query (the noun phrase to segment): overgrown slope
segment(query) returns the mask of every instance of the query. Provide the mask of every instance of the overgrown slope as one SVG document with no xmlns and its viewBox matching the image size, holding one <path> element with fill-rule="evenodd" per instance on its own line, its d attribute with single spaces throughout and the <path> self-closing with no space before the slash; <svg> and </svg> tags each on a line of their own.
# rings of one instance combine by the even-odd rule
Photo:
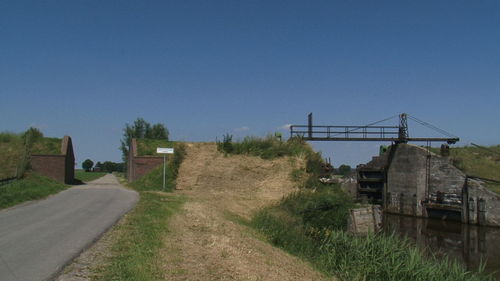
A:
<svg viewBox="0 0 500 281">
<path fill-rule="evenodd" d="M 272 160 L 265 160 L 260 157 L 244 155 L 225 155 L 217 150 L 216 144 L 210 143 L 194 143 L 187 146 L 187 156 L 180 169 L 177 188 L 181 189 L 177 192 L 186 196 L 187 200 L 182 211 L 174 217 L 171 226 L 171 234 L 165 238 L 164 263 L 167 280 L 329 280 L 301 260 L 275 248 L 257 238 L 258 234 L 247 225 L 253 213 L 265 206 L 277 202 L 283 197 L 297 190 L 290 177 L 291 170 L 304 165 L 303 159 L 284 157 L 279 157 Z"/>
<path fill-rule="evenodd" d="M 452 148 L 450 150 L 450 156 L 455 166 L 468 175 L 500 181 L 500 145 L 485 147 L 493 152 L 481 148 L 469 146 Z M 494 191 L 500 194 L 500 184 L 497 183 L 487 182 L 487 186 Z M 494 152 L 499 154 L 492 153 Z"/>
<path fill-rule="evenodd" d="M 0 179 L 15 177 L 20 166 L 26 150 L 26 133 L 18 134 L 5 132 L 0 134 Z M 57 138 L 47 138 L 40 134 L 35 137 L 33 137 L 30 143 L 29 151 L 33 154 L 47 154 L 52 155 L 61 154 L 61 139 Z"/>
</svg>

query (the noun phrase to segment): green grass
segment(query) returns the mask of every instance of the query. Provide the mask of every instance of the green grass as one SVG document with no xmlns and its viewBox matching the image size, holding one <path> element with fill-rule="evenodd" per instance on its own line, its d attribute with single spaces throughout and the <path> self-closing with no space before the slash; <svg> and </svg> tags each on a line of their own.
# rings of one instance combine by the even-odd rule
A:
<svg viewBox="0 0 500 281">
<path fill-rule="evenodd" d="M 1 157 L 0 166 L 0 179 L 8 178 L 17 176 L 17 170 L 20 168 L 22 159 L 25 151 L 25 143 L 23 134 L 18 134 L 6 132 L 2 132 L 0 135 L 0 153 Z M 61 144 L 62 140 L 58 138 L 47 138 L 42 136 L 34 139 L 31 148 L 31 154 L 43 154 L 56 155 L 61 154 Z"/>
<path fill-rule="evenodd" d="M 164 246 L 163 238 L 169 232 L 168 227 L 169 219 L 180 210 L 186 198 L 175 194 L 157 191 L 162 190 L 163 172 L 164 167 L 160 166 L 129 185 L 139 192 L 140 200 L 131 213 L 127 215 L 123 224 L 119 224 L 115 230 L 117 234 L 111 249 L 112 255 L 106 263 L 102 265 L 93 280 L 147 281 L 160 280 L 165 280 L 161 257 L 159 252 Z M 169 158 L 167 173 L 168 177 L 167 190 L 169 191 L 175 188 L 175 182 L 179 168 L 185 156 L 185 145 L 181 143 L 175 143 L 175 154 Z M 152 141 L 147 144 L 153 147 L 164 145 Z"/>
<path fill-rule="evenodd" d="M 186 149 L 184 143 L 176 143 L 174 152 L 173 156 L 168 156 L 167 170 L 166 172 L 167 178 L 165 191 L 170 191 L 174 189 L 179 168 L 184 158 L 186 153 Z M 160 165 L 151 171 L 147 174 L 134 181 L 131 185 L 134 189 L 141 191 L 150 190 L 162 190 L 163 186 L 163 165 Z"/>
<path fill-rule="evenodd" d="M 472 146 L 467 146 L 463 147 L 456 147 L 450 148 L 450 158 L 455 166 L 468 175 L 500 181 L 500 156 L 486 150 Z M 486 182 L 486 187 L 500 195 L 500 183 Z M 498 153 L 500 153 L 500 145 L 486 147 L 489 149 Z M 432 151 L 438 154 L 440 150 L 436 148 Z"/>
<path fill-rule="evenodd" d="M 127 215 L 124 223 L 117 226 L 116 231 L 118 234 L 111 250 L 113 254 L 100 270 L 94 280 L 146 281 L 159 280 L 165 280 L 162 265 L 162 261 L 159 251 L 164 245 L 163 238 L 168 232 L 168 223 L 173 214 L 179 211 L 186 198 L 177 195 L 157 192 L 140 192 L 140 200 L 137 205 L 131 213 Z"/>
<path fill-rule="evenodd" d="M 154 139 L 137 139 L 137 155 L 140 156 L 159 156 L 161 155 L 156 153 L 156 149 L 159 147 L 166 148 L 173 148 L 175 149 L 179 144 L 178 142 L 162 140 Z"/>
<path fill-rule="evenodd" d="M 463 280 L 492 280 L 492 278 L 471 273 L 463 269 L 458 263 L 429 256 L 407 241 L 393 235 L 377 234 L 371 234 L 367 236 L 356 236 L 350 235 L 345 232 L 348 209 L 354 205 L 336 186 L 333 190 L 321 189 L 314 192 L 305 190 L 285 198 L 278 204 L 262 210 L 253 217 L 251 225 L 262 233 L 270 243 L 308 261 L 316 268 L 324 273 L 342 280 Z"/>
<path fill-rule="evenodd" d="M 315 153 L 309 145 L 303 140 L 299 138 L 292 138 L 287 141 L 280 141 L 271 135 L 264 138 L 252 137 L 245 137 L 241 142 L 233 142 L 231 135 L 225 135 L 222 142 L 217 142 L 219 151 L 230 154 L 245 154 L 260 157 L 264 159 L 272 159 L 285 156 L 292 156 L 309 155 Z"/>
<path fill-rule="evenodd" d="M 54 138 L 42 137 L 44 138 L 40 138 L 36 139 L 33 144 L 31 149 L 31 153 L 34 154 L 55 155 L 61 155 L 62 153 L 61 154 L 62 139 L 58 138 Z"/>
<path fill-rule="evenodd" d="M 57 193 L 70 187 L 53 180 L 35 173 L 28 173 L 25 178 L 16 181 L 5 185 L 0 186 L 0 209 L 9 207 L 28 201 L 41 199 L 53 194 Z"/>
<path fill-rule="evenodd" d="M 78 169 L 76 170 L 75 171 L 75 179 L 83 182 L 87 182 L 95 180 L 107 174 L 106 172 L 85 172 L 84 170 Z"/>
<path fill-rule="evenodd" d="M 24 150 L 24 144 L 22 139 L 20 135 L 11 133 L 3 132 L 5 133 L 0 133 L 0 153 L 1 157 L 0 166 L 0 179 L 15 177 L 17 173 L 16 172 L 22 158 Z"/>
<path fill-rule="evenodd" d="M 492 179 L 500 181 L 500 157 L 492 153 L 476 147 L 459 147 L 450 149 L 450 156 L 455 166 L 469 175 Z M 499 153 L 500 153 L 500 145 L 487 147 L 490 149 Z"/>
</svg>

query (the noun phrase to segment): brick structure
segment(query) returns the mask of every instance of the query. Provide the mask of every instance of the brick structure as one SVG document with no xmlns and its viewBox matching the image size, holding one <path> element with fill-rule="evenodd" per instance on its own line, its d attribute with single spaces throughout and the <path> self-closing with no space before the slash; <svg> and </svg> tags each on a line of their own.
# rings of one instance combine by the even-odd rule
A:
<svg viewBox="0 0 500 281">
<path fill-rule="evenodd" d="M 74 183 L 74 171 L 75 159 L 73 147 L 71 137 L 65 135 L 61 143 L 61 154 L 57 155 L 51 155 L 31 154 L 31 166 L 32 170 L 53 179 L 63 183 L 70 184 Z"/>
<path fill-rule="evenodd" d="M 159 156 L 138 156 L 137 147 L 137 139 L 133 138 L 129 147 L 129 152 L 127 166 L 127 178 L 129 182 L 133 182 L 153 169 L 159 165 L 163 164 L 163 157 Z"/>
</svg>

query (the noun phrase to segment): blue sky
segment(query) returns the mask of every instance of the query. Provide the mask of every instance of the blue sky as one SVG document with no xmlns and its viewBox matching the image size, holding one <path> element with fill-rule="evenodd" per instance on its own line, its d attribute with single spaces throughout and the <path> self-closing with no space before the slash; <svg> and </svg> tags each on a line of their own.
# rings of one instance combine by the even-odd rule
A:
<svg viewBox="0 0 500 281">
<path fill-rule="evenodd" d="M 118 149 L 124 125 L 142 117 L 152 123 L 163 122 L 170 130 L 172 139 L 190 141 L 213 141 L 227 132 L 241 138 L 247 135 L 262 136 L 280 130 L 288 137 L 284 124 L 305 124 L 308 113 L 313 111 L 316 125 L 364 125 L 404 111 L 461 137 L 460 146 L 473 142 L 485 145 L 500 144 L 500 1 L 90 1 L 0 1 L 0 131 L 22 132 L 31 126 L 39 127 L 46 136 L 72 135 L 79 164 L 87 158 L 97 161 L 120 161 L 121 155 Z M 367 161 L 378 152 L 379 143 L 312 143 L 337 165 L 344 163 L 354 165 Z M 410 135 L 427 136 L 416 124 L 410 123 Z"/>
</svg>

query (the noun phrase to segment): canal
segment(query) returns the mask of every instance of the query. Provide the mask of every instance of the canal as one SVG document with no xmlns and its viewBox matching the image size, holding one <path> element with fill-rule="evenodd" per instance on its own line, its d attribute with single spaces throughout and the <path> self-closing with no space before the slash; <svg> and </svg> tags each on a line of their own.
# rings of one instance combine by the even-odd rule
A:
<svg viewBox="0 0 500 281">
<path fill-rule="evenodd" d="M 497 280 L 500 280 L 500 228 L 471 225 L 463 224 L 459 222 L 420 218 L 405 216 L 386 214 L 384 217 L 384 231 L 389 233 L 394 232 L 401 236 L 409 237 L 419 247 L 439 256 L 446 255 L 457 260 L 470 271 L 477 271 L 482 260 L 486 264 L 485 273 L 492 273 Z"/>
</svg>

